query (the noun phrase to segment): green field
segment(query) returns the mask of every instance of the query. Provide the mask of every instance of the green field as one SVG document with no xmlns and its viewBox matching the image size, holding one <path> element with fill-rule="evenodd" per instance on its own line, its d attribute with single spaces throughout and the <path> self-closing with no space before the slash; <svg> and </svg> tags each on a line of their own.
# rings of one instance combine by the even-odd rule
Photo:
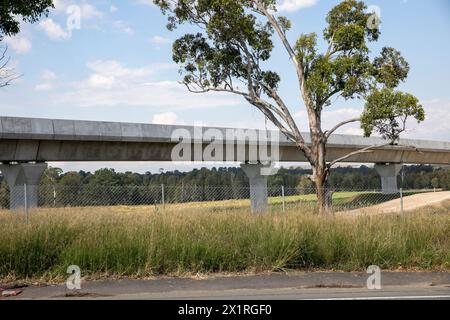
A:
<svg viewBox="0 0 450 320">
<path fill-rule="evenodd" d="M 386 195 L 379 192 L 358 191 L 348 192 L 337 192 L 333 193 L 333 207 L 334 211 L 342 211 L 375 205 L 384 202 L 399 198 L 399 194 L 390 195 Z M 209 201 L 168 204 L 165 206 L 170 210 L 182 210 L 195 208 L 199 210 L 208 211 L 220 212 L 224 211 L 249 208 L 250 204 L 250 200 L 246 199 L 234 200 Z M 317 200 L 316 194 L 306 194 L 304 195 L 284 196 L 285 206 L 292 210 L 302 211 L 318 213 Z M 269 197 L 269 204 L 272 212 L 280 212 L 283 201 L 283 199 L 280 195 L 275 197 Z M 404 192 L 405 197 L 418 193 L 429 192 L 425 190 Z"/>
<path fill-rule="evenodd" d="M 384 269 L 399 269 L 450 270 L 450 201 L 439 206 L 427 208 L 414 213 L 367 217 L 332 217 L 320 216 L 290 208 L 286 213 L 276 212 L 258 216 L 248 214 L 248 209 L 238 208 L 220 212 L 192 207 L 168 207 L 164 212 L 155 206 L 141 207 L 116 207 L 41 209 L 31 212 L 29 226 L 23 223 L 23 214 L 6 211 L 0 212 L 0 278 L 7 280 L 21 279 L 62 280 L 69 265 L 79 265 L 84 276 L 98 277 L 103 275 L 142 277 L 158 275 L 186 275 L 200 273 L 258 272 L 284 269 L 363 270 L 372 263 Z"/>
</svg>

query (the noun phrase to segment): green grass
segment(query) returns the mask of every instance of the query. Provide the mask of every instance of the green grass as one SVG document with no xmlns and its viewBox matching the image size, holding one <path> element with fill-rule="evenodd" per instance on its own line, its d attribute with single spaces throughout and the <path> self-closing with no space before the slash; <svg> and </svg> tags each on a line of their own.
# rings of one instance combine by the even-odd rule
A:
<svg viewBox="0 0 450 320">
<path fill-rule="evenodd" d="M 276 270 L 281 268 L 314 269 L 364 270 L 368 266 L 374 264 L 384 269 L 397 269 L 450 270 L 450 201 L 438 207 L 423 209 L 416 213 L 367 217 L 327 217 L 292 211 L 282 214 L 273 213 L 261 216 L 252 216 L 244 209 L 231 209 L 225 212 L 214 212 L 194 208 L 161 211 L 151 207 L 111 207 L 59 209 L 43 209 L 33 212 L 29 225 L 24 225 L 21 214 L 0 211 L 0 279 L 65 279 L 68 265 L 79 265 L 83 275 L 149 276 L 156 275 L 176 275 L 221 272 L 252 272 Z"/>
<path fill-rule="evenodd" d="M 399 194 L 389 195 L 382 194 L 381 192 L 354 191 L 352 192 L 341 191 L 333 193 L 333 206 L 335 211 L 342 211 L 375 205 L 380 203 L 399 198 Z M 169 210 L 177 210 L 196 209 L 200 208 L 204 210 L 215 212 L 225 212 L 231 210 L 246 210 L 250 205 L 250 199 L 239 199 L 237 200 L 207 201 L 172 204 L 166 205 Z M 307 194 L 303 195 L 285 196 L 285 204 L 296 210 L 305 211 L 303 210 L 318 212 L 317 202 L 317 198 L 316 194 Z M 269 197 L 269 203 L 273 212 L 279 212 L 284 199 L 280 196 Z M 430 191 L 412 191 L 404 193 L 404 197 Z"/>
</svg>

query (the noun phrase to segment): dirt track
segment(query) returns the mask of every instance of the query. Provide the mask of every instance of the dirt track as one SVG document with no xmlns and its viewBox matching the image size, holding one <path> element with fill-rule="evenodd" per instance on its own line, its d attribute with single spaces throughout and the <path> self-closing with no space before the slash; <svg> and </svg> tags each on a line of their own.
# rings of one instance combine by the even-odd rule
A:
<svg viewBox="0 0 450 320">
<path fill-rule="evenodd" d="M 450 201 L 450 191 L 445 191 L 443 192 L 435 192 L 418 194 L 410 196 L 404 197 L 403 205 L 404 211 L 410 211 L 419 209 L 425 207 L 429 206 L 436 205 L 445 201 Z M 350 215 L 373 214 L 380 214 L 397 213 L 401 211 L 400 199 L 396 199 L 381 204 L 369 207 L 338 213 L 340 215 Z"/>
</svg>

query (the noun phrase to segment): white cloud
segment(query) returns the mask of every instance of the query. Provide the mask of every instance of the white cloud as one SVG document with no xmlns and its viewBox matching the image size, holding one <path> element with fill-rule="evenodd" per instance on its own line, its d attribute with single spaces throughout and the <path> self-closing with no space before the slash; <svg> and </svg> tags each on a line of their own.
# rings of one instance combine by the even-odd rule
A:
<svg viewBox="0 0 450 320">
<path fill-rule="evenodd" d="M 150 41 L 154 44 L 162 45 L 167 44 L 173 43 L 172 42 L 172 40 L 161 36 L 153 36 Z"/>
<path fill-rule="evenodd" d="M 112 13 L 119 11 L 118 10 L 118 8 L 116 6 L 112 5 L 111 4 L 109 11 Z"/>
<path fill-rule="evenodd" d="M 165 108 L 170 108 L 178 110 L 182 110 L 204 108 L 210 108 L 236 105 L 244 102 L 240 99 L 224 94 L 215 94 L 211 93 L 199 95 L 189 93 L 185 87 L 177 82 L 173 81 L 159 81 L 142 83 L 136 80 L 124 81 L 115 79 L 113 84 L 109 84 L 104 78 L 104 87 L 90 81 L 84 82 L 84 85 L 73 91 L 56 95 L 53 100 L 54 103 L 59 103 L 69 104 L 82 107 L 111 106 L 134 106 L 153 107 L 158 109 Z"/>
<path fill-rule="evenodd" d="M 242 99 L 226 94 L 208 94 L 196 95 L 191 93 L 182 85 L 175 81 L 154 81 L 155 75 L 169 69 L 176 68 L 175 64 L 158 64 L 136 68 L 129 68 L 113 60 L 105 61 L 101 60 L 86 64 L 91 73 L 86 79 L 73 84 L 71 91 L 55 94 L 51 100 L 56 104 L 67 104 L 84 107 L 107 106 L 144 106 L 148 107 L 180 109 L 205 108 L 242 104 Z"/>
<path fill-rule="evenodd" d="M 137 3 L 151 6 L 154 6 L 153 0 L 137 0 Z"/>
<path fill-rule="evenodd" d="M 89 19 L 102 18 L 104 15 L 104 13 L 100 11 L 94 6 L 90 4 L 85 3 L 80 6 L 81 8 L 81 18 L 84 19 Z"/>
<path fill-rule="evenodd" d="M 75 5 L 79 7 L 81 12 L 81 18 L 84 19 L 89 19 L 102 18 L 104 15 L 104 13 L 100 11 L 94 6 L 90 4 L 85 2 L 80 4 L 76 1 L 70 0 L 53 0 L 53 1 L 55 8 L 56 13 L 61 14 L 66 14 L 68 9 L 70 5 Z M 111 6 L 111 8 L 113 7 L 115 6 Z"/>
<path fill-rule="evenodd" d="M 59 24 L 53 21 L 53 20 L 54 19 L 48 18 L 39 23 L 39 28 L 44 31 L 49 38 L 53 40 L 65 40 L 70 38 L 71 36 L 70 32 L 65 31 Z"/>
<path fill-rule="evenodd" d="M 38 91 L 49 91 L 53 89 L 54 89 L 54 85 L 53 84 L 48 82 L 44 82 L 44 83 L 39 84 L 35 86 L 35 90 Z"/>
<path fill-rule="evenodd" d="M 54 8 L 55 6 L 55 11 L 60 12 L 65 11 L 68 5 L 68 2 L 64 0 L 53 0 Z"/>
<path fill-rule="evenodd" d="M 49 91 L 54 89 L 55 87 L 55 83 L 54 83 L 57 79 L 57 75 L 52 71 L 47 69 L 42 72 L 40 79 L 41 79 L 41 83 L 40 83 L 35 86 L 35 90 L 38 91 Z"/>
<path fill-rule="evenodd" d="M 47 69 L 42 72 L 41 79 L 44 80 L 49 81 L 56 80 L 57 78 L 56 74 L 52 71 Z"/>
<path fill-rule="evenodd" d="M 161 124 L 172 125 L 178 123 L 179 121 L 177 114 L 173 112 L 164 112 L 166 113 L 162 113 L 154 115 L 152 121 L 153 124 Z"/>
<path fill-rule="evenodd" d="M 134 30 L 130 27 L 124 22 L 120 20 L 118 20 L 113 22 L 113 26 L 120 31 L 128 35 L 132 35 L 134 34 Z"/>
<path fill-rule="evenodd" d="M 5 37 L 4 40 L 8 46 L 10 48 L 14 51 L 20 54 L 24 54 L 29 52 L 30 51 L 32 47 L 32 43 L 31 42 L 27 37 L 19 35 L 20 36 L 10 37 Z"/>
<path fill-rule="evenodd" d="M 305 8 L 313 6 L 319 1 L 317 0 L 280 0 L 282 1 L 278 1 L 277 10 L 280 12 L 291 12 L 299 10 Z"/>
<path fill-rule="evenodd" d="M 112 76 L 106 76 L 98 74 L 95 74 L 91 75 L 87 82 L 88 86 L 92 88 L 98 88 L 109 89 L 113 87 L 115 80 L 116 79 Z"/>
<path fill-rule="evenodd" d="M 425 110 L 425 121 L 419 124 L 414 119 L 410 119 L 407 126 L 407 131 L 404 135 L 405 138 L 428 139 L 446 141 L 450 141 L 450 116 L 449 112 L 450 108 L 450 99 L 435 99 L 428 101 L 421 101 L 422 104 Z"/>
<path fill-rule="evenodd" d="M 98 60 L 87 64 L 88 68 L 98 74 L 103 76 L 112 77 L 116 79 L 123 80 L 136 79 L 145 77 L 150 75 L 154 72 L 152 67 L 131 68 L 124 67 L 118 62 L 114 60 Z M 168 68 L 173 65 L 162 64 L 164 65 L 160 65 L 161 68 Z"/>
</svg>

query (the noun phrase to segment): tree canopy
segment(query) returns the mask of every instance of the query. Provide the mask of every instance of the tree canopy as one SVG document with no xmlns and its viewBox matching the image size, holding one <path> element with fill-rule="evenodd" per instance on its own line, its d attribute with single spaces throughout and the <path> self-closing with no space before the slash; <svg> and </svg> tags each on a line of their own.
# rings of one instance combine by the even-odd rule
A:
<svg viewBox="0 0 450 320">
<path fill-rule="evenodd" d="M 49 8 L 53 8 L 53 0 L 0 0 L 0 36 L 11 36 L 20 32 L 20 22 L 36 23 L 42 15 L 47 15 L 49 12 Z"/>
</svg>

